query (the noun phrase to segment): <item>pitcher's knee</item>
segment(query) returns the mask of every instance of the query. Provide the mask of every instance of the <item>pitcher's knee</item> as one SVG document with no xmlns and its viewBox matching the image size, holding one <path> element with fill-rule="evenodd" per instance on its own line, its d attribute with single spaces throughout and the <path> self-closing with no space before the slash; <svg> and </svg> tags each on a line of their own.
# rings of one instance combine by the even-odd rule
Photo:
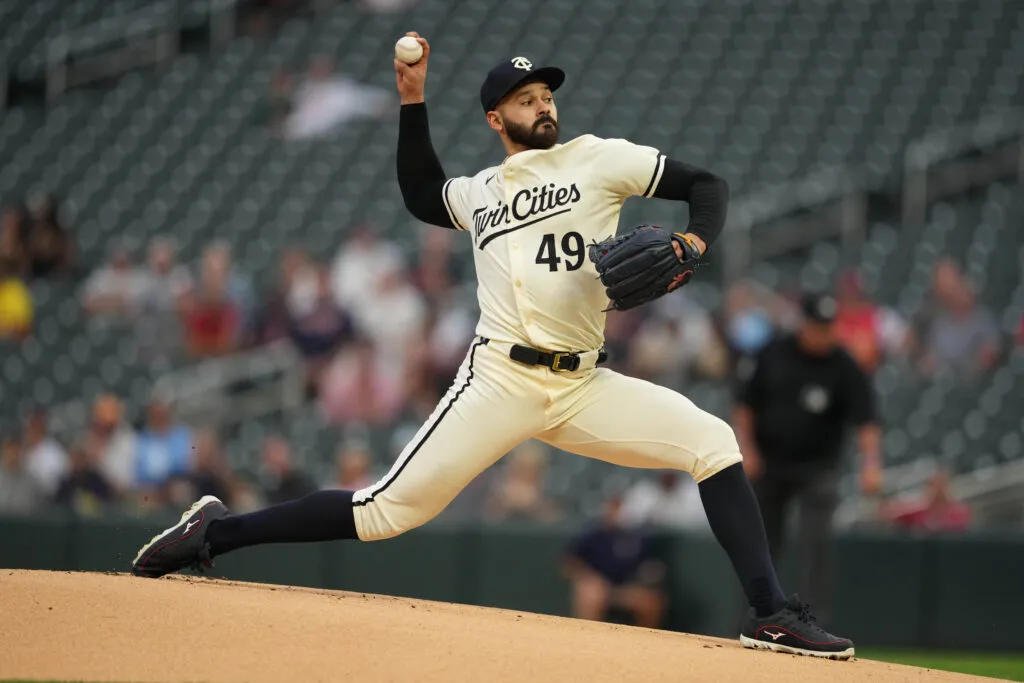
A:
<svg viewBox="0 0 1024 683">
<path fill-rule="evenodd" d="M 440 511 L 422 507 L 416 507 L 390 500 L 385 494 L 365 501 L 356 501 L 354 511 L 357 532 L 360 540 L 365 541 L 383 540 L 397 536 L 424 524 L 437 515 Z"/>
<path fill-rule="evenodd" d="M 708 418 L 702 426 L 701 438 L 699 447 L 696 451 L 696 460 L 692 474 L 694 478 L 698 483 L 729 467 L 742 461 L 742 457 L 734 431 L 730 425 L 718 417 L 708 414 Z"/>
</svg>

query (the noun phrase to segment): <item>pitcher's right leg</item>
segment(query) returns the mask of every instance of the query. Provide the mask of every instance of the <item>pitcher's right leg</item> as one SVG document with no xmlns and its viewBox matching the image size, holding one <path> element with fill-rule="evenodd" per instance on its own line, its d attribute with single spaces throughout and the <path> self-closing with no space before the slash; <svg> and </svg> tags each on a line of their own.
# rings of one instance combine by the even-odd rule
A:
<svg viewBox="0 0 1024 683">
<path fill-rule="evenodd" d="M 523 440 L 540 430 L 544 417 L 545 393 L 506 357 L 489 347 L 484 339 L 474 341 L 453 385 L 387 475 L 377 483 L 358 492 L 326 490 L 255 512 L 232 516 L 218 499 L 207 496 L 184 514 L 180 522 L 156 536 L 140 550 L 131 568 L 139 576 L 156 577 L 202 563 L 209 564 L 211 558 L 244 547 L 272 543 L 313 542 L 348 539 L 374 540 L 392 537 L 420 525 L 437 515 L 472 479 Z"/>
</svg>

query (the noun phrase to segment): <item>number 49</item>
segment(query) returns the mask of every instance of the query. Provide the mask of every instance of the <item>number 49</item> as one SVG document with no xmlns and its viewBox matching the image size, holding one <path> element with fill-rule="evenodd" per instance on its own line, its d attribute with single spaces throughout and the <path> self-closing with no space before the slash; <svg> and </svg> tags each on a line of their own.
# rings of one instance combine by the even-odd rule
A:
<svg viewBox="0 0 1024 683">
<path fill-rule="evenodd" d="M 557 255 L 555 235 L 551 233 L 544 234 L 535 260 L 536 264 L 546 264 L 551 272 L 558 271 L 558 265 L 564 261 L 565 269 L 571 271 L 578 269 L 582 266 L 585 254 L 583 237 L 575 231 L 564 234 L 561 240 L 561 250 L 567 258 L 563 259 Z"/>
</svg>

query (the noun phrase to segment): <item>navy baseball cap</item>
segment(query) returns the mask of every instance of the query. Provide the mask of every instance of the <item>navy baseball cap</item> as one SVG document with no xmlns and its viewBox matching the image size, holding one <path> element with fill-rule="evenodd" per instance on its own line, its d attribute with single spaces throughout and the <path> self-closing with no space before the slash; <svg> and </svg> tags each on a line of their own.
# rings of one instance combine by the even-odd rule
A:
<svg viewBox="0 0 1024 683">
<path fill-rule="evenodd" d="M 808 320 L 821 324 L 830 324 L 835 321 L 838 310 L 837 302 L 833 296 L 817 294 L 812 293 L 804 296 L 802 303 L 802 311 Z"/>
<path fill-rule="evenodd" d="M 500 101 L 524 82 L 528 80 L 537 80 L 546 84 L 552 92 L 558 89 L 565 80 L 565 74 L 560 68 L 548 66 L 536 67 L 531 60 L 523 56 L 517 56 L 502 61 L 491 70 L 481 87 L 480 94 L 481 104 L 485 113 L 495 109 Z"/>
</svg>

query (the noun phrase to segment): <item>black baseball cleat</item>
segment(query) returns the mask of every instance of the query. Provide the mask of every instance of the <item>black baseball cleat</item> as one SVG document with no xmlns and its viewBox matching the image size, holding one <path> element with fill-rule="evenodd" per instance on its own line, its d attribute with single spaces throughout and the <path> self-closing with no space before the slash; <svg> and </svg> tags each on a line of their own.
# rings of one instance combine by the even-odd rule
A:
<svg viewBox="0 0 1024 683">
<path fill-rule="evenodd" d="M 752 607 L 741 631 L 740 640 L 743 647 L 840 660 L 851 659 L 854 655 L 854 645 L 851 640 L 832 635 L 817 624 L 807 604 L 800 602 L 797 595 L 793 595 L 786 606 L 778 612 L 765 618 L 758 618 Z"/>
<path fill-rule="evenodd" d="M 204 496 L 183 513 L 178 523 L 155 536 L 141 548 L 132 563 L 132 571 L 136 576 L 156 578 L 190 567 L 197 569 L 212 565 L 208 544 L 205 539 L 210 523 L 228 515 L 228 508 L 215 496 Z"/>
</svg>

